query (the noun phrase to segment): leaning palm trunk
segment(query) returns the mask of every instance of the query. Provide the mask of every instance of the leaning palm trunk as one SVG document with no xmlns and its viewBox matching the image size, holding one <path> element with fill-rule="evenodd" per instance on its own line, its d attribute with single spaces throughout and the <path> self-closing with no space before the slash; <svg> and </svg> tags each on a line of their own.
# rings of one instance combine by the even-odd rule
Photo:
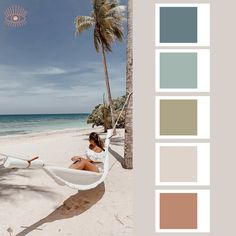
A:
<svg viewBox="0 0 236 236">
<path fill-rule="evenodd" d="M 107 94 L 108 104 L 110 108 L 111 115 L 112 127 L 114 127 L 115 123 L 114 116 L 112 100 L 111 91 L 110 86 L 108 73 L 107 64 L 106 58 L 105 51 L 103 43 L 101 43 L 102 54 L 104 67 L 105 79 Z"/>
<path fill-rule="evenodd" d="M 103 106 L 102 111 L 103 115 L 104 127 L 104 132 L 106 133 L 109 127 L 109 109 L 106 103 L 105 98 L 103 98 Z"/>
<path fill-rule="evenodd" d="M 124 157 L 124 162 L 123 164 L 124 168 L 128 169 L 132 169 L 133 167 L 133 98 L 132 93 L 127 104 L 126 110 L 125 123 L 125 136 Z M 128 27 L 127 48 L 127 61 L 126 82 L 126 96 L 132 92 L 133 88 L 133 38 L 132 17 L 133 17 L 132 10 L 132 0 L 128 0 Z"/>
</svg>

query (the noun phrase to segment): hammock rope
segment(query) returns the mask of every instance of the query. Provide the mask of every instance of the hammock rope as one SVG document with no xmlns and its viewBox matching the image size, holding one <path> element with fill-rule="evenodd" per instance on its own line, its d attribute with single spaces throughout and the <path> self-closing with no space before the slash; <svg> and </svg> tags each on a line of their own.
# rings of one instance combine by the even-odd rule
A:
<svg viewBox="0 0 236 236">
<path fill-rule="evenodd" d="M 24 161 L 27 161 L 28 163 L 28 167 L 26 168 L 29 168 L 34 160 L 36 160 L 40 158 L 37 156 L 30 159 L 26 159 L 10 155 L 6 154 L 0 153 L 0 156 L 2 156 L 6 158 L 12 158 Z M 5 165 L 4 164 L 4 161 L 3 164 L 0 165 L 1 166 Z"/>
<path fill-rule="evenodd" d="M 32 162 L 33 161 L 38 159 L 40 157 L 35 157 L 29 160 L 27 160 L 28 164 L 27 168 L 29 168 L 31 166 Z"/>
</svg>

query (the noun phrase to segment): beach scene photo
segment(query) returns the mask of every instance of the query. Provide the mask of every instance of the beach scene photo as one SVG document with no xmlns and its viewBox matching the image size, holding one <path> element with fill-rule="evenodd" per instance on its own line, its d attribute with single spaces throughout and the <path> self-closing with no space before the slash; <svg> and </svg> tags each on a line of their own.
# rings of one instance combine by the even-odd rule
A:
<svg viewBox="0 0 236 236">
<path fill-rule="evenodd" d="M 1 0 L 0 6 L 0 152 L 0 236 L 61 236 L 106 236 L 133 235 L 133 209 L 134 205 L 133 182 L 133 83 L 132 24 L 132 0 L 60 0 L 54 1 L 42 0 Z"/>
</svg>

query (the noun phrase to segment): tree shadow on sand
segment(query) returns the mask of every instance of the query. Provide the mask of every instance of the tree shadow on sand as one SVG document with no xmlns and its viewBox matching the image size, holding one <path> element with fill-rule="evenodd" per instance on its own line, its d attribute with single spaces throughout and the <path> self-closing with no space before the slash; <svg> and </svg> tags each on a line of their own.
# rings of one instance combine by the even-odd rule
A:
<svg viewBox="0 0 236 236">
<path fill-rule="evenodd" d="M 124 159 L 120 154 L 111 148 L 109 146 L 108 150 L 109 152 L 121 165 L 123 168 Z"/>
<path fill-rule="evenodd" d="M 112 145 L 119 146 L 124 146 L 124 138 L 122 137 L 112 137 L 110 142 L 111 142 Z"/>
<path fill-rule="evenodd" d="M 71 218 L 75 216 L 77 216 L 83 213 L 89 209 L 100 200 L 103 196 L 105 192 L 105 187 L 104 183 L 101 183 L 100 185 L 93 189 L 82 191 L 81 191 L 65 200 L 63 204 L 54 211 L 44 218 L 33 224 L 31 226 L 25 227 L 21 226 L 25 229 L 17 234 L 15 235 L 18 236 L 24 236 L 28 234 L 34 230 L 40 230 L 42 229 L 37 228 L 43 225 L 43 224 L 53 222 L 59 220 Z"/>
<path fill-rule="evenodd" d="M 17 169 L 7 169 L 0 167 L 0 199 L 2 200 L 9 201 L 13 201 L 17 195 L 21 193 L 22 192 L 33 192 L 37 194 L 43 195 L 45 197 L 49 198 L 53 198 L 55 197 L 55 193 L 48 188 L 44 186 L 27 185 L 23 184 L 10 184 L 9 182 L 17 177 L 30 178 L 33 173 L 32 173 L 28 171 L 20 171 Z"/>
</svg>

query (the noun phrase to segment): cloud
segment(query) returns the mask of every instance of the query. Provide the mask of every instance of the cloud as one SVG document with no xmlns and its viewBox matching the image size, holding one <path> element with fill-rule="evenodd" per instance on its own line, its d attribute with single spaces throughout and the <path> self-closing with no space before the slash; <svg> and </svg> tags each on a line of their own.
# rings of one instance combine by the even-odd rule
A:
<svg viewBox="0 0 236 236">
<path fill-rule="evenodd" d="M 89 112 L 96 105 L 102 101 L 103 95 L 106 91 L 104 77 L 103 64 L 95 62 L 83 62 L 72 68 L 67 68 L 55 66 L 36 68 L 25 68 L 8 65 L 0 64 L 0 98 L 1 114 L 6 113 L 12 113 L 22 111 L 22 113 L 60 112 Z M 125 92 L 125 63 L 114 63 L 112 64 L 108 64 L 111 89 L 113 97 L 122 96 Z"/>
<path fill-rule="evenodd" d="M 61 68 L 55 67 L 46 67 L 48 68 L 44 68 L 38 69 L 33 72 L 32 73 L 31 71 L 32 75 L 37 76 L 43 75 L 46 76 L 55 75 L 59 75 L 66 74 L 67 72 L 67 71 Z"/>
</svg>

